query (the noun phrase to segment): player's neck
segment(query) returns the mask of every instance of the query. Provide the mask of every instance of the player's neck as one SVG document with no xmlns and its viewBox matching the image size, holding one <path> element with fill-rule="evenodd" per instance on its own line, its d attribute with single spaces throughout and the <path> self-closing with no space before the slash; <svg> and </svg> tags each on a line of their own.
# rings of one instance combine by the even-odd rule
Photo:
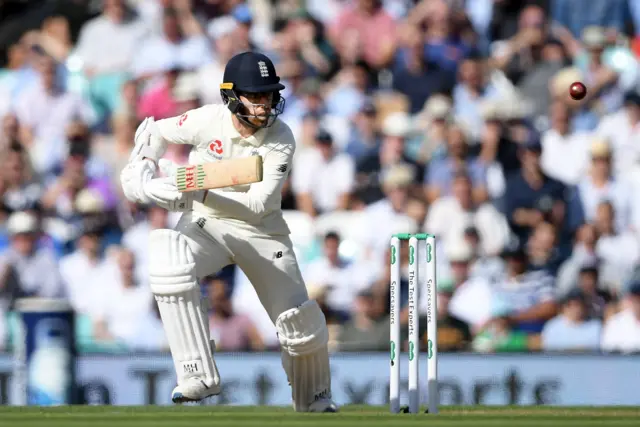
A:
<svg viewBox="0 0 640 427">
<path fill-rule="evenodd" d="M 251 136 L 256 133 L 258 129 L 254 128 L 251 127 L 242 122 L 237 116 L 233 115 L 232 116 L 232 122 L 235 128 L 242 137 L 245 138 Z"/>
</svg>

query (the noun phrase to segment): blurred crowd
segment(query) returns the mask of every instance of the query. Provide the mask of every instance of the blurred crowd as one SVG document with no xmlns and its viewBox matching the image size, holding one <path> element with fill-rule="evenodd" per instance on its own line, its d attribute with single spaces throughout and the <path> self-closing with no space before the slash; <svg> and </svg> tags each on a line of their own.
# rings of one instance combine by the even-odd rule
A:
<svg viewBox="0 0 640 427">
<path fill-rule="evenodd" d="M 293 129 L 298 146 L 291 174 L 283 191 L 283 207 L 310 296 L 320 302 L 329 323 L 332 351 L 387 351 L 389 336 L 389 243 L 392 233 L 428 232 L 437 236 L 438 340 L 441 351 L 569 351 L 640 352 L 640 197 L 640 37 L 640 1 L 632 0 L 187 0 L 0 1 L 0 240 L 0 349 L 11 349 L 15 334 L 14 300 L 25 297 L 67 298 L 78 313 L 77 339 L 83 351 L 167 350 L 167 346 L 146 276 L 149 231 L 174 225 L 178 217 L 157 207 L 130 204 L 122 195 L 118 176 L 129 156 L 137 126 L 147 115 L 161 120 L 208 103 L 221 103 L 219 87 L 226 62 L 236 53 L 253 49 L 271 56 L 285 85 L 286 108 L 280 117 Z M 278 347 L 276 335 L 244 273 L 231 265 L 213 277 L 202 278 L 203 293 L 209 303 L 211 329 L 219 351 L 255 351 Z M 402 324 L 407 326 L 407 242 L 401 249 Z M 574 81 L 584 81 L 589 91 L 582 101 L 571 100 L 567 89 Z M 188 146 L 172 145 L 165 156 L 180 164 L 187 163 Z M 426 319 L 420 316 L 426 346 Z"/>
</svg>

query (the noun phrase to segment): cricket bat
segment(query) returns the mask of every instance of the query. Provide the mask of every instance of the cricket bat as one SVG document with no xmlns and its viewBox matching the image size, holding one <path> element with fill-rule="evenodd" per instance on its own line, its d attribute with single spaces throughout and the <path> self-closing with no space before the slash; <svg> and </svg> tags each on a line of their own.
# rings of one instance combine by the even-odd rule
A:
<svg viewBox="0 0 640 427">
<path fill-rule="evenodd" d="M 180 192 L 188 192 L 221 188 L 231 186 L 249 184 L 262 181 L 263 177 L 263 164 L 261 156 L 249 156 L 251 157 L 229 159 L 208 163 L 196 165 L 188 165 L 179 167 L 176 171 L 176 184 Z"/>
</svg>

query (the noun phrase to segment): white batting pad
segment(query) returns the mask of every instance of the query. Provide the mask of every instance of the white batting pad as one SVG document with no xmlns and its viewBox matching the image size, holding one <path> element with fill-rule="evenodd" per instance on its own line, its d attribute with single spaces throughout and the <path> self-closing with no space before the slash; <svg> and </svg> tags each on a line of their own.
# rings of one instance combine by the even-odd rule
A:
<svg viewBox="0 0 640 427">
<path fill-rule="evenodd" d="M 292 388 L 292 395 L 294 410 L 301 412 L 309 411 L 309 405 L 318 399 L 331 398 L 331 379 L 328 348 L 328 331 L 325 318 L 317 303 L 311 299 L 298 307 L 283 312 L 276 320 L 276 327 L 282 349 L 282 362 Z"/>
<path fill-rule="evenodd" d="M 208 317 L 201 304 L 201 293 L 196 279 L 194 258 L 185 238 L 177 231 L 165 229 L 151 231 L 149 260 L 150 278 L 150 288 L 155 296 L 176 369 L 178 385 L 191 376 L 201 378 L 209 385 L 218 385 L 220 381 L 219 373 L 213 357 L 213 351 L 210 339 Z"/>
</svg>

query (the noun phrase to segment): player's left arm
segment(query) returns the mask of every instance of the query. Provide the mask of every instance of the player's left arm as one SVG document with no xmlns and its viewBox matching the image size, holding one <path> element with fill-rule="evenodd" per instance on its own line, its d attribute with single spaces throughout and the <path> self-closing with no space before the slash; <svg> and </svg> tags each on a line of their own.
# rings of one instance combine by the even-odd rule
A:
<svg viewBox="0 0 640 427">
<path fill-rule="evenodd" d="M 282 143 L 263 157 L 263 181 L 251 185 L 247 193 L 235 192 L 227 192 L 220 190 L 209 190 L 206 194 L 202 204 L 214 210 L 237 219 L 249 222 L 258 221 L 277 198 L 281 197 L 281 193 L 288 174 L 290 172 L 293 154 L 295 150 L 293 143 Z"/>
</svg>

